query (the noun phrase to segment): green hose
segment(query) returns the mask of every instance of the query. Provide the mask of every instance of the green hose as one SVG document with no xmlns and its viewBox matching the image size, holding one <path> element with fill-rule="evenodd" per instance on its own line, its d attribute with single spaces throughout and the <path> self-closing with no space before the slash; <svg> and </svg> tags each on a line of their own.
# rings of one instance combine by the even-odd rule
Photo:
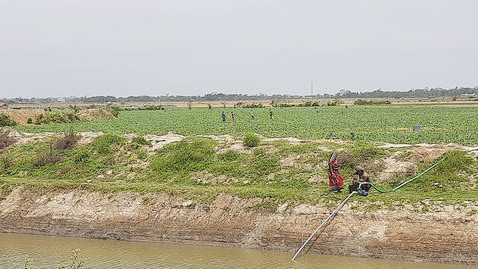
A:
<svg viewBox="0 0 478 269">
<path fill-rule="evenodd" d="M 414 181 L 428 172 L 434 168 L 440 163 L 447 158 L 445 157 L 443 157 L 443 158 L 433 164 L 419 174 L 400 184 L 396 187 L 390 190 L 385 190 L 381 189 L 374 184 L 371 184 L 371 187 L 377 191 L 381 193 L 385 193 L 394 192 L 406 185 Z"/>
</svg>

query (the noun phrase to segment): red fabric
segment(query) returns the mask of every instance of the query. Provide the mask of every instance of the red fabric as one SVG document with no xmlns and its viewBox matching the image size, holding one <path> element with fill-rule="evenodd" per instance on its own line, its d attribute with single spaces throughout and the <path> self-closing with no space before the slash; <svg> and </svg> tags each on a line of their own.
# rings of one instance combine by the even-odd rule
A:
<svg viewBox="0 0 478 269">
<path fill-rule="evenodd" d="M 332 187 L 343 187 L 344 183 L 344 179 L 342 178 L 338 169 L 339 167 L 339 163 L 336 161 L 329 163 L 329 186 Z"/>
</svg>

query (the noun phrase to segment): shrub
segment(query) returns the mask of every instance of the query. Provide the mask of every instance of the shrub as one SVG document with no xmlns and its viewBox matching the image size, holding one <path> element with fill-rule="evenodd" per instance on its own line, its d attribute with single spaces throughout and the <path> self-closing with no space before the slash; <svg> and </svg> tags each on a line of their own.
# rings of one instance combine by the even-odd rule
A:
<svg viewBox="0 0 478 269">
<path fill-rule="evenodd" d="M 251 161 L 250 167 L 250 171 L 249 171 L 252 175 L 259 176 L 263 176 L 268 175 L 271 173 L 276 172 L 280 170 L 280 165 L 279 160 L 276 156 L 272 156 L 268 154 L 261 148 L 256 148 L 254 151 L 253 157 Z"/>
<path fill-rule="evenodd" d="M 48 112 L 37 115 L 35 120 L 35 124 L 39 124 L 60 123 L 69 123 L 77 121 L 81 120 L 80 119 L 78 115 L 78 111 L 71 109 L 60 109 L 49 112 Z"/>
<path fill-rule="evenodd" d="M 147 151 L 145 148 L 138 148 L 133 151 L 137 158 L 143 160 L 147 159 L 148 156 Z"/>
<path fill-rule="evenodd" d="M 265 107 L 261 104 L 263 103 L 258 103 L 260 104 L 252 104 L 244 105 L 243 108 L 261 108 Z"/>
<path fill-rule="evenodd" d="M 15 126 L 17 124 L 9 115 L 2 113 L 0 113 L 0 127 L 9 126 Z"/>
<path fill-rule="evenodd" d="M 170 144 L 161 150 L 153 161 L 152 166 L 153 170 L 160 172 L 187 171 L 194 171 L 202 169 L 213 160 L 214 154 L 214 140 L 203 138 L 194 138 L 196 139 L 186 140 L 176 143 Z"/>
<path fill-rule="evenodd" d="M 338 159 L 342 166 L 347 167 L 354 168 L 358 165 L 363 165 L 363 164 L 380 158 L 385 155 L 385 150 L 377 147 L 375 145 L 367 143 L 356 143 L 354 147 L 339 154 Z"/>
<path fill-rule="evenodd" d="M 307 101 L 307 102 L 296 105 L 299 107 L 311 107 L 320 106 L 320 103 L 318 102 Z"/>
<path fill-rule="evenodd" d="M 51 164 L 59 162 L 61 159 L 59 155 L 54 152 L 52 143 L 50 143 L 49 148 L 47 152 L 42 151 L 38 154 L 34 163 L 34 166 L 41 167 L 39 166 L 43 166 L 47 164 Z"/>
<path fill-rule="evenodd" d="M 418 180 L 414 182 L 414 187 L 419 191 L 429 191 L 431 186 L 436 183 L 437 183 L 443 186 L 435 191 L 454 190 L 456 194 L 463 192 L 466 189 L 472 189 L 474 188 L 473 184 L 470 184 L 470 176 L 476 173 L 476 168 L 474 159 L 467 152 L 460 150 L 454 150 L 444 154 L 445 159 L 437 166 L 424 175 Z M 431 165 L 430 163 L 421 165 L 420 171 Z M 467 185 L 462 183 L 467 182 Z"/>
<path fill-rule="evenodd" d="M 109 111 L 113 116 L 117 118 L 119 116 L 120 108 L 118 107 L 111 107 L 106 110 Z"/>
<path fill-rule="evenodd" d="M 69 131 L 64 133 L 63 137 L 60 138 L 55 141 L 55 148 L 59 150 L 64 150 L 73 148 L 79 139 L 79 138 L 76 133 L 71 130 Z"/>
<path fill-rule="evenodd" d="M 283 103 L 281 104 L 275 104 L 274 107 L 283 107 L 281 108 L 290 107 L 296 107 L 296 105 L 294 104 Z"/>
<path fill-rule="evenodd" d="M 333 101 L 327 102 L 327 106 L 337 106 L 342 103 L 344 103 L 340 100 L 335 100 Z"/>
<path fill-rule="evenodd" d="M 115 135 L 111 134 L 107 134 L 96 138 L 92 143 L 92 145 L 95 151 L 102 154 L 111 153 L 111 147 L 114 145 L 120 145 L 125 143 L 126 139 L 122 137 Z"/>
<path fill-rule="evenodd" d="M 247 134 L 246 134 L 244 138 L 244 145 L 251 148 L 254 147 L 258 146 L 260 142 L 260 138 L 256 135 L 251 133 Z"/>
<path fill-rule="evenodd" d="M 13 138 L 9 136 L 10 132 L 9 130 L 4 129 L 0 129 L 0 150 L 2 150 L 8 147 L 16 142 L 17 141 Z"/>
<path fill-rule="evenodd" d="M 141 107 L 143 108 L 138 108 L 138 110 L 153 110 L 151 111 L 160 110 L 165 110 L 165 108 L 163 106 L 159 105 L 148 105 L 150 106 Z"/>
<path fill-rule="evenodd" d="M 72 157 L 73 162 L 78 163 L 76 164 L 83 163 L 87 163 L 89 160 L 90 156 L 90 152 L 89 152 L 85 149 L 81 148 L 83 149 L 78 149 L 73 152 Z"/>
<path fill-rule="evenodd" d="M 217 154 L 218 159 L 222 161 L 233 161 L 237 160 L 241 158 L 241 154 L 236 151 L 233 150 L 229 150 L 223 153 Z"/>
<path fill-rule="evenodd" d="M 373 101 L 372 100 L 368 101 L 360 99 L 354 102 L 354 105 L 376 105 L 391 104 L 391 102 L 387 100 L 383 100 Z"/>
<path fill-rule="evenodd" d="M 28 118 L 27 120 L 27 124 L 33 124 L 33 122 L 32 118 Z"/>
<path fill-rule="evenodd" d="M 132 141 L 133 144 L 142 145 L 151 145 L 151 142 L 147 141 L 144 137 L 140 136 L 137 136 L 133 138 Z"/>
<path fill-rule="evenodd" d="M 3 170 L 7 170 L 11 165 L 12 167 L 13 162 L 6 154 L 2 154 L 0 158 L 1 164 L 2 171 Z"/>
<path fill-rule="evenodd" d="M 37 167 L 43 166 L 47 164 L 53 164 L 58 162 L 61 160 L 60 156 L 59 156 L 55 154 L 49 154 L 41 153 L 37 155 L 37 158 L 34 164 Z"/>
</svg>

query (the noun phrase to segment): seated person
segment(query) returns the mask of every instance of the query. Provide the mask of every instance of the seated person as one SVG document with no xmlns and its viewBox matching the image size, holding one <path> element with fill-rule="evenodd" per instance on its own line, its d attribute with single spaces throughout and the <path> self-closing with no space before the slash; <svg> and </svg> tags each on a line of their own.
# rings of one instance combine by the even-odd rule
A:
<svg viewBox="0 0 478 269">
<path fill-rule="evenodd" d="M 357 191 L 359 195 L 363 196 L 367 196 L 369 191 L 371 187 L 371 181 L 367 173 L 365 172 L 363 167 L 357 165 L 355 173 L 352 174 L 352 183 L 353 184 L 349 185 L 349 189 L 350 193 L 354 191 Z"/>
</svg>

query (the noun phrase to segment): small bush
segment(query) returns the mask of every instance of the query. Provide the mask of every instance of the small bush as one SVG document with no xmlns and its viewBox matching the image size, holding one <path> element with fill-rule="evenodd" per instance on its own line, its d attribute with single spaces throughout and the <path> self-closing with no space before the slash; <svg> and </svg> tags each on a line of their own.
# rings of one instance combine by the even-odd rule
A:
<svg viewBox="0 0 478 269">
<path fill-rule="evenodd" d="M 257 135 L 250 133 L 251 134 L 246 134 L 244 138 L 244 145 L 251 148 L 254 147 L 258 146 L 260 143 L 260 139 Z"/>
<path fill-rule="evenodd" d="M 270 155 L 265 152 L 263 148 L 256 148 L 254 151 L 253 157 L 251 161 L 249 174 L 250 173 L 253 175 L 258 177 L 268 175 L 272 173 L 276 172 L 280 170 L 280 166 L 279 159 L 275 156 Z"/>
<path fill-rule="evenodd" d="M 142 145 L 151 145 L 151 142 L 147 141 L 144 137 L 140 136 L 137 136 L 133 138 L 132 141 L 133 144 Z"/>
<path fill-rule="evenodd" d="M 40 167 L 49 164 L 53 164 L 58 162 L 61 160 L 60 156 L 59 156 L 55 154 L 48 154 L 40 153 L 37 157 L 37 158 L 34 165 L 37 167 Z"/>
<path fill-rule="evenodd" d="M 428 190 L 435 183 L 440 183 L 444 188 L 436 191 L 451 190 L 455 190 L 459 192 L 463 191 L 465 189 L 473 188 L 473 184 L 461 184 L 461 183 L 470 181 L 469 175 L 477 173 L 476 172 L 473 159 L 467 152 L 459 150 L 454 150 L 445 154 L 446 159 L 444 160 L 437 166 L 414 183 L 418 190 Z M 423 164 L 422 169 L 429 166 L 431 164 Z"/>
<path fill-rule="evenodd" d="M 59 150 L 65 150 L 73 148 L 79 139 L 79 138 L 76 133 L 71 130 L 69 131 L 64 133 L 63 137 L 60 138 L 55 141 L 55 148 Z"/>
<path fill-rule="evenodd" d="M 233 161 L 237 160 L 241 158 L 241 154 L 236 151 L 233 150 L 229 150 L 223 153 L 217 154 L 218 159 L 222 161 Z"/>
<path fill-rule="evenodd" d="M 391 104 L 391 102 L 387 100 L 383 100 L 373 101 L 372 100 L 368 101 L 360 99 L 354 102 L 354 105 L 378 105 Z"/>
<path fill-rule="evenodd" d="M 258 103 L 260 104 L 250 104 L 242 106 L 244 108 L 261 108 L 265 107 L 261 104 L 263 103 Z"/>
<path fill-rule="evenodd" d="M 0 129 L 0 150 L 2 150 L 8 147 L 16 142 L 17 141 L 13 138 L 9 136 L 10 132 L 9 130 L 4 129 Z"/>
<path fill-rule="evenodd" d="M 9 126 L 14 126 L 18 124 L 10 117 L 10 116 L 6 114 L 0 113 L 0 127 Z"/>
<path fill-rule="evenodd" d="M 145 148 L 138 148 L 133 151 L 137 158 L 141 160 L 143 160 L 147 159 L 148 156 L 147 151 Z"/>
<path fill-rule="evenodd" d="M 39 124 L 60 123 L 69 123 L 77 121 L 81 120 L 80 119 L 78 115 L 78 111 L 77 111 L 73 109 L 60 109 L 50 112 L 48 111 L 44 113 L 37 115 L 35 120 L 35 124 Z"/>
<path fill-rule="evenodd" d="M 90 157 L 90 152 L 89 152 L 85 149 L 81 148 L 83 149 L 78 149 L 73 152 L 72 157 L 73 162 L 78 164 L 82 163 L 86 163 L 89 161 Z"/>
<path fill-rule="evenodd" d="M 358 165 L 363 165 L 363 164 L 380 158 L 385 155 L 385 150 L 377 147 L 375 145 L 367 143 L 356 143 L 354 147 L 339 154 L 338 159 L 342 166 L 347 167 L 354 168 Z"/>
<path fill-rule="evenodd" d="M 28 118 L 27 120 L 27 124 L 33 124 L 33 122 L 32 118 Z"/>
<path fill-rule="evenodd" d="M 49 164 L 53 164 L 59 162 L 61 159 L 59 155 L 54 151 L 53 144 L 50 144 L 47 152 L 42 151 L 38 154 L 34 163 L 34 166 L 39 167 Z"/>
<path fill-rule="evenodd" d="M 120 108 L 118 107 L 111 107 L 106 110 L 109 111 L 113 116 L 117 118 L 119 116 Z"/>
<path fill-rule="evenodd" d="M 147 106 L 138 108 L 138 110 L 148 110 L 152 111 L 161 110 L 165 110 L 165 108 L 163 106 L 159 105 L 151 105 Z"/>
<path fill-rule="evenodd" d="M 343 103 L 343 101 L 341 100 L 335 100 L 333 101 L 327 102 L 327 106 L 337 106 Z"/>
<path fill-rule="evenodd" d="M 7 170 L 11 165 L 12 167 L 13 162 L 6 154 L 2 154 L 0 158 L 1 164 L 2 171 L 3 170 Z"/>
<path fill-rule="evenodd" d="M 209 164 L 212 162 L 214 154 L 214 143 L 211 139 L 197 138 L 196 139 L 186 140 L 168 145 L 161 151 L 158 154 L 152 162 L 152 167 L 154 171 L 161 172 L 186 171 L 196 171 L 204 168 L 204 166 Z"/>
<path fill-rule="evenodd" d="M 104 154 L 111 153 L 111 147 L 114 145 L 120 145 L 125 143 L 126 139 L 122 137 L 115 135 L 111 134 L 107 134 L 96 138 L 92 143 L 92 145 L 95 151 L 99 153 Z"/>
<path fill-rule="evenodd" d="M 296 105 L 299 107 L 313 107 L 320 106 L 320 103 L 318 102 L 307 101 L 307 102 Z"/>
</svg>

